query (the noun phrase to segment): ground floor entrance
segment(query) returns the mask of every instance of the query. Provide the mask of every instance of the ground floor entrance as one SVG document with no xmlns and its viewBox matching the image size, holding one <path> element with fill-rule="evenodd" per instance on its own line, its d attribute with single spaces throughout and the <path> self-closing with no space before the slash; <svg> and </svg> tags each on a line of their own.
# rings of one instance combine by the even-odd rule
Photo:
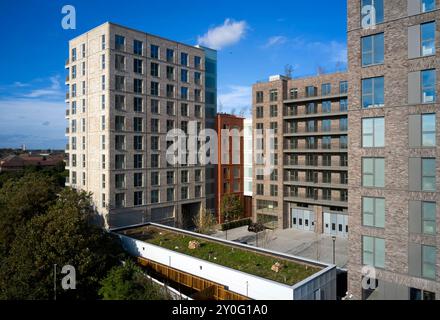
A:
<svg viewBox="0 0 440 320">
<path fill-rule="evenodd" d="M 328 212 L 323 212 L 323 219 L 324 223 L 323 228 L 323 233 L 326 234 L 346 238 L 348 237 L 348 215 L 340 213 Z"/>
<path fill-rule="evenodd" d="M 295 208 L 291 208 L 291 227 L 295 229 L 303 230 L 308 231 L 315 231 L 315 215 L 314 211 L 305 209 Z"/>
</svg>

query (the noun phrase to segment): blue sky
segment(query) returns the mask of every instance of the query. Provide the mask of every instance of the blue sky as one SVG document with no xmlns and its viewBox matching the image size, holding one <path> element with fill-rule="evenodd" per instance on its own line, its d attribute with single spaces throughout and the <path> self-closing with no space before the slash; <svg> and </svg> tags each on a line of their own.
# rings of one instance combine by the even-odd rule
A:
<svg viewBox="0 0 440 320">
<path fill-rule="evenodd" d="M 269 75 L 283 73 L 286 63 L 294 67 L 294 76 L 310 75 L 315 74 L 318 67 L 328 71 L 344 68 L 346 63 L 346 0 L 317 0 L 313 2 L 295 1 L 277 1 L 263 4 L 256 1 L 167 1 L 166 9 L 161 8 L 163 1 L 128 0 L 124 1 L 98 0 L 88 1 L 28 0 L 23 1 L 1 0 L 0 5 L 0 27 L 3 45 L 0 54 L 0 141 L 0 147 L 17 147 L 24 143 L 30 148 L 63 148 L 65 142 L 64 131 L 66 126 L 64 97 L 65 91 L 64 79 L 65 75 L 64 63 L 68 53 L 68 40 L 106 21 L 110 21 L 175 40 L 190 44 L 204 44 L 218 49 L 218 74 L 219 112 L 249 112 L 250 106 L 251 85 L 259 80 L 267 79 Z M 76 30 L 65 30 L 61 27 L 62 7 L 68 4 L 76 8 Z"/>
</svg>

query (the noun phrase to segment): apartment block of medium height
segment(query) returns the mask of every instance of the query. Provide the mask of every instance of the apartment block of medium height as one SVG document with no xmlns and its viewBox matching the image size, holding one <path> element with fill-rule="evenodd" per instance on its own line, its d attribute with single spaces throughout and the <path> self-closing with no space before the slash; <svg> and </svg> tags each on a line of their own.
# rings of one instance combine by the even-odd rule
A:
<svg viewBox="0 0 440 320">
<path fill-rule="evenodd" d="M 266 82 L 254 84 L 253 89 L 254 164 L 253 171 L 253 210 L 255 219 L 275 228 L 293 228 L 346 237 L 348 232 L 347 187 L 347 175 L 348 171 L 347 154 L 347 74 L 343 72 L 299 79 L 292 79 L 281 76 L 273 76 Z M 267 129 L 271 129 L 271 136 L 266 135 Z"/>
<path fill-rule="evenodd" d="M 439 73 L 439 34 L 440 2 L 432 0 L 363 0 L 348 2 L 349 94 L 349 122 L 350 126 L 349 163 L 349 209 L 350 219 L 348 276 L 349 280 L 349 296 L 355 299 L 440 299 L 440 256 L 438 252 L 440 242 L 439 181 L 439 136 L 437 126 L 439 122 L 438 83 Z M 371 25 L 371 5 L 375 10 L 376 23 Z"/>
<path fill-rule="evenodd" d="M 65 65 L 68 72 L 66 80 L 68 91 L 66 95 L 68 127 L 66 133 L 69 140 L 67 145 L 69 178 L 66 185 L 93 193 L 94 204 L 106 227 L 124 226 L 149 221 L 171 224 L 184 228 L 192 226 L 192 217 L 204 206 L 214 205 L 215 173 L 213 168 L 196 163 L 171 165 L 166 158 L 166 151 L 173 141 L 166 141 L 167 132 L 173 129 L 180 129 L 187 134 L 193 124 L 198 133 L 206 126 L 214 128 L 216 111 L 216 51 L 201 47 L 191 46 L 110 23 L 105 23 L 69 41 L 69 58 Z"/>
</svg>

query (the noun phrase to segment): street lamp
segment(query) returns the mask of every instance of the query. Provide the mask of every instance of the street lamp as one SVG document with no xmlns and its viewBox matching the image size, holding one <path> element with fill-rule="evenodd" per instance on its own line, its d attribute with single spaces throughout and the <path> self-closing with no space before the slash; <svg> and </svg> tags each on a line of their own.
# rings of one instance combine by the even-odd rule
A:
<svg viewBox="0 0 440 320">
<path fill-rule="evenodd" d="M 336 236 L 332 236 L 333 246 L 333 264 L 335 264 L 335 250 Z"/>
<path fill-rule="evenodd" d="M 228 217 L 225 217 L 225 221 L 224 221 L 226 226 L 225 235 L 226 241 L 227 239 L 228 232 L 228 228 L 229 226 L 227 225 L 229 221 Z"/>
</svg>

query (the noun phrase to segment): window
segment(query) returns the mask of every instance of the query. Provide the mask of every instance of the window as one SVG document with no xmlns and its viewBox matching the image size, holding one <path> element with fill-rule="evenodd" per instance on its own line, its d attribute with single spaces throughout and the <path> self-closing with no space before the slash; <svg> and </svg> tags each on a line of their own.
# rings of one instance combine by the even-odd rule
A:
<svg viewBox="0 0 440 320">
<path fill-rule="evenodd" d="M 151 193 L 151 203 L 158 203 L 159 201 L 159 190 L 152 190 Z"/>
<path fill-rule="evenodd" d="M 120 76 L 116 75 L 115 78 L 115 89 L 118 91 L 124 91 L 125 89 L 125 78 L 124 76 Z"/>
<path fill-rule="evenodd" d="M 361 3 L 362 21 L 365 21 L 365 19 L 369 19 L 369 25 L 375 25 L 383 22 L 384 20 L 384 11 L 383 0 L 361 0 Z M 375 15 L 372 15 L 371 11 L 370 10 L 362 11 L 366 6 L 370 6 L 374 7 L 375 11 Z M 372 18 L 375 17 L 375 19 Z"/>
<path fill-rule="evenodd" d="M 167 188 L 167 201 L 174 201 L 174 188 Z"/>
<path fill-rule="evenodd" d="M 256 191 L 257 195 L 264 195 L 264 185 L 262 184 L 257 184 L 256 187 Z"/>
<path fill-rule="evenodd" d="M 199 72 L 195 72 L 194 75 L 194 83 L 197 85 L 201 85 L 201 73 Z"/>
<path fill-rule="evenodd" d="M 134 117 L 133 120 L 133 130 L 136 132 L 142 132 L 143 130 L 143 119 L 139 117 Z"/>
<path fill-rule="evenodd" d="M 324 119 L 323 121 L 322 119 L 321 130 L 323 132 L 330 132 L 331 130 L 331 120 L 329 119 Z"/>
<path fill-rule="evenodd" d="M 194 89 L 194 99 L 196 102 L 200 102 L 202 101 L 201 90 L 199 89 Z"/>
<path fill-rule="evenodd" d="M 322 142 L 321 142 L 323 150 L 324 149 L 331 149 L 331 140 L 332 140 L 330 136 L 326 136 L 322 137 Z"/>
<path fill-rule="evenodd" d="M 184 186 L 186 187 L 181 187 L 181 199 L 187 199 L 189 198 L 188 191 L 188 187 Z"/>
<path fill-rule="evenodd" d="M 422 202 L 422 233 L 429 235 L 435 235 L 436 233 L 436 203 L 434 202 Z"/>
<path fill-rule="evenodd" d="M 142 41 L 134 40 L 133 43 L 133 53 L 137 55 L 142 55 L 143 51 L 143 45 Z"/>
<path fill-rule="evenodd" d="M 331 101 L 323 101 L 322 104 L 322 112 L 325 113 L 330 113 L 331 111 Z"/>
<path fill-rule="evenodd" d="M 422 146 L 427 147 L 435 147 L 436 145 L 436 115 L 434 114 L 423 114 L 421 118 L 422 120 Z"/>
<path fill-rule="evenodd" d="M 264 98 L 263 100 L 263 98 L 264 96 L 262 91 L 257 91 L 256 94 L 256 103 L 263 103 Z"/>
<path fill-rule="evenodd" d="M 180 60 L 181 65 L 186 66 L 188 66 L 188 55 L 187 53 L 183 53 L 182 51 L 181 56 L 181 62 Z"/>
<path fill-rule="evenodd" d="M 125 194 L 123 193 L 119 193 L 115 194 L 115 204 L 116 208 L 120 208 L 125 207 Z"/>
<path fill-rule="evenodd" d="M 125 129 L 125 117 L 123 116 L 115 116 L 115 130 L 118 131 L 124 131 Z"/>
<path fill-rule="evenodd" d="M 187 117 L 188 115 L 188 104 L 186 103 L 182 103 L 181 106 L 181 116 Z"/>
<path fill-rule="evenodd" d="M 315 97 L 317 94 L 317 88 L 313 86 L 307 86 L 305 92 L 306 90 L 306 97 Z"/>
<path fill-rule="evenodd" d="M 422 84 L 421 82 L 422 98 L 422 103 L 432 103 L 436 101 L 436 87 L 435 89 L 436 81 L 436 70 L 423 70 L 425 71 L 421 71 L 421 78 Z"/>
<path fill-rule="evenodd" d="M 384 147 L 385 144 L 384 139 L 384 118 L 366 118 L 362 119 L 362 144 L 363 148 Z"/>
<path fill-rule="evenodd" d="M 159 137 L 157 136 L 151 136 L 151 150 L 158 151 L 159 149 Z"/>
<path fill-rule="evenodd" d="M 105 130 L 106 125 L 105 116 L 104 114 L 102 117 L 101 115 L 101 130 Z"/>
<path fill-rule="evenodd" d="M 118 150 L 125 150 L 125 136 L 121 135 L 116 135 L 115 138 L 115 149 Z"/>
<path fill-rule="evenodd" d="M 278 114 L 277 109 L 278 111 L 277 105 L 271 105 L 270 108 L 270 117 L 277 117 Z"/>
<path fill-rule="evenodd" d="M 139 59 L 135 59 L 133 60 L 134 64 L 133 69 L 135 73 L 142 74 L 143 72 L 143 61 Z"/>
<path fill-rule="evenodd" d="M 326 96 L 331 94 L 331 84 L 329 83 L 324 83 L 326 84 L 322 84 L 321 88 L 321 92 L 322 96 Z"/>
<path fill-rule="evenodd" d="M 151 167 L 154 168 L 158 168 L 159 166 L 159 155 L 157 154 L 152 154 L 151 157 Z"/>
<path fill-rule="evenodd" d="M 422 245 L 422 275 L 424 278 L 435 279 L 436 277 L 436 247 L 424 245 Z"/>
<path fill-rule="evenodd" d="M 101 78 L 101 89 L 104 90 L 105 90 L 106 85 L 105 80 L 105 75 L 102 75 Z"/>
<path fill-rule="evenodd" d="M 150 182 L 152 186 L 158 186 L 159 184 L 159 172 L 155 171 L 157 172 L 151 172 L 151 178 Z"/>
<path fill-rule="evenodd" d="M 106 175 L 104 174 L 102 174 L 101 178 L 101 182 L 102 182 L 101 186 L 104 190 L 106 187 Z"/>
<path fill-rule="evenodd" d="M 152 114 L 159 114 L 159 110 L 160 108 L 159 104 L 159 100 L 153 99 L 151 99 L 150 104 L 150 110 Z"/>
<path fill-rule="evenodd" d="M 380 268 L 385 268 L 385 240 L 380 238 L 371 237 L 363 236 L 362 248 L 363 252 L 363 264 Z"/>
<path fill-rule="evenodd" d="M 188 70 L 184 69 L 182 69 L 181 72 L 181 81 L 184 82 L 188 82 Z"/>
<path fill-rule="evenodd" d="M 116 70 L 123 71 L 125 70 L 125 57 L 122 55 L 115 54 L 115 66 Z"/>
<path fill-rule="evenodd" d="M 154 77 L 159 77 L 159 64 L 157 63 L 152 62 L 150 65 L 150 75 Z"/>
<path fill-rule="evenodd" d="M 344 94 L 348 93 L 348 82 L 346 81 L 340 81 L 339 88 L 339 92 L 340 94 Z"/>
<path fill-rule="evenodd" d="M 270 185 L 270 195 L 273 197 L 277 197 L 278 195 L 278 186 L 276 185 Z"/>
<path fill-rule="evenodd" d="M 134 111 L 135 112 L 143 112 L 143 99 L 139 97 L 134 97 L 133 105 Z"/>
<path fill-rule="evenodd" d="M 116 174 L 115 177 L 115 182 L 116 188 L 121 189 L 125 188 L 125 174 Z"/>
<path fill-rule="evenodd" d="M 436 189 L 436 161 L 435 159 L 423 158 L 422 161 L 422 190 L 425 191 L 435 191 Z"/>
<path fill-rule="evenodd" d="M 377 77 L 375 78 L 362 79 L 362 108 L 379 107 L 384 107 L 384 77 Z"/>
<path fill-rule="evenodd" d="M 421 0 L 421 11 L 422 13 L 431 11 L 435 9 L 436 5 L 435 0 Z"/>
<path fill-rule="evenodd" d="M 200 69 L 201 63 L 201 57 L 197 56 L 194 56 L 194 68 L 196 69 Z"/>
<path fill-rule="evenodd" d="M 120 35 L 115 35 L 115 49 L 123 51 L 125 48 L 125 37 L 124 37 Z"/>
<path fill-rule="evenodd" d="M 277 101 L 278 99 L 278 91 L 275 89 L 271 90 L 270 90 L 269 94 L 270 98 L 270 101 L 273 102 Z"/>
<path fill-rule="evenodd" d="M 421 43 L 421 56 L 426 56 L 435 54 L 435 39 L 436 23 L 434 22 L 428 22 L 430 23 L 425 23 L 420 25 Z"/>
<path fill-rule="evenodd" d="M 181 171 L 181 183 L 188 183 L 188 171 L 184 170 L 185 171 Z"/>
<path fill-rule="evenodd" d="M 201 186 L 197 185 L 199 186 L 195 186 L 194 193 L 194 197 L 196 198 L 200 198 L 202 195 Z M 236 186 L 236 182 L 234 182 L 234 187 Z M 239 191 L 239 186 L 238 184 L 238 190 L 236 191 Z"/>
<path fill-rule="evenodd" d="M 385 186 L 385 182 L 384 178 L 385 174 L 385 160 L 382 158 L 362 158 L 362 182 L 364 187 L 375 187 L 382 188 Z"/>
<path fill-rule="evenodd" d="M 153 96 L 159 96 L 159 83 L 157 82 L 151 82 L 151 89 L 150 94 Z"/>
<path fill-rule="evenodd" d="M 202 110 L 201 105 L 195 105 L 195 117 L 200 118 L 202 117 Z"/>
<path fill-rule="evenodd" d="M 143 137 L 141 136 L 134 136 L 133 142 L 133 146 L 134 150 L 142 150 L 143 148 Z"/>
<path fill-rule="evenodd" d="M 340 112 L 346 112 L 348 109 L 348 100 L 346 99 L 341 99 L 340 102 Z"/>
<path fill-rule="evenodd" d="M 181 87 L 181 99 L 186 100 L 188 100 L 188 88 L 186 87 Z"/>
<path fill-rule="evenodd" d="M 101 98 L 101 109 L 104 110 L 105 110 L 105 95 L 102 95 Z"/>
<path fill-rule="evenodd" d="M 115 155 L 115 169 L 118 170 L 125 169 L 125 155 Z"/>
<path fill-rule="evenodd" d="M 364 197 L 362 200 L 362 205 L 363 225 L 371 227 L 384 228 L 385 226 L 385 199 L 381 198 L 376 198 Z"/>
<path fill-rule="evenodd" d="M 119 111 L 124 110 L 125 110 L 125 96 L 116 94 L 115 97 L 115 109 Z"/>
<path fill-rule="evenodd" d="M 339 127 L 340 131 L 347 131 L 348 127 L 348 119 L 346 118 L 341 118 L 339 121 Z"/>
<path fill-rule="evenodd" d="M 262 106 L 257 106 L 256 109 L 256 118 L 262 118 L 264 117 L 264 113 L 263 108 Z"/>
<path fill-rule="evenodd" d="M 101 49 L 104 50 L 105 50 L 106 46 L 106 39 L 105 35 L 102 35 L 101 38 Z"/>
<path fill-rule="evenodd" d="M 72 48 L 71 53 L 71 58 L 72 62 L 76 61 L 77 59 L 77 52 L 76 48 Z"/>
<path fill-rule="evenodd" d="M 410 288 L 410 300 L 435 300 L 435 293 L 428 291 L 414 288 Z"/>
<path fill-rule="evenodd" d="M 133 157 L 134 168 L 137 169 L 142 169 L 143 167 L 143 155 L 139 154 L 135 154 Z"/>
<path fill-rule="evenodd" d="M 167 184 L 170 185 L 174 184 L 174 172 L 172 171 L 167 171 Z"/>
<path fill-rule="evenodd" d="M 384 64 L 384 33 L 373 35 L 362 38 L 362 66 L 367 66 L 380 64 Z"/>
<path fill-rule="evenodd" d="M 159 46 L 155 45 L 151 45 L 150 48 L 150 57 L 155 59 L 159 59 Z"/>
<path fill-rule="evenodd" d="M 174 67 L 170 66 L 167 66 L 166 69 L 166 76 L 168 80 L 173 81 L 174 79 Z"/>
<path fill-rule="evenodd" d="M 174 60 L 174 50 L 170 49 L 167 49 L 166 52 L 166 58 L 167 62 L 173 62 Z"/>
<path fill-rule="evenodd" d="M 306 107 L 307 108 L 306 111 L 307 114 L 316 114 L 317 112 L 317 105 L 314 103 L 308 103 Z"/>
<path fill-rule="evenodd" d="M 159 119 L 151 119 L 151 132 L 154 133 L 158 133 L 159 131 Z"/>
<path fill-rule="evenodd" d="M 143 80 L 139 79 L 134 79 L 134 89 L 133 89 L 135 93 L 140 94 L 142 94 L 143 90 Z"/>
<path fill-rule="evenodd" d="M 106 138 L 105 140 L 105 135 L 102 135 L 101 138 L 101 146 L 102 150 L 105 150 L 105 144 Z"/>
<path fill-rule="evenodd" d="M 143 205 L 143 192 L 141 191 L 135 191 L 134 194 L 134 206 L 139 206 Z"/>
</svg>

